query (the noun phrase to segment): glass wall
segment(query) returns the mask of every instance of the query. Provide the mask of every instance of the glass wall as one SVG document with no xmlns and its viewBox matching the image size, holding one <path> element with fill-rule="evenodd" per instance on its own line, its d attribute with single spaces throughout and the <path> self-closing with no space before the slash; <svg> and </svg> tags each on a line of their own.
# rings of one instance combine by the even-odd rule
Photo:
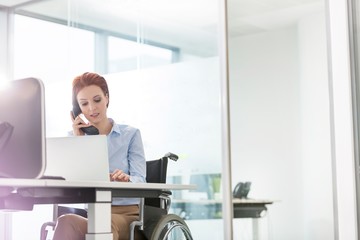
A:
<svg viewBox="0 0 360 240">
<path fill-rule="evenodd" d="M 359 28 L 360 14 L 360 7 L 358 1 L 349 1 L 349 9 L 350 37 L 350 45 L 351 65 L 352 69 L 351 73 L 352 83 L 352 100 L 354 114 L 353 118 L 354 126 L 354 139 L 355 145 L 354 149 L 355 153 L 355 167 L 357 203 L 357 210 L 358 208 L 357 217 L 358 222 L 356 226 L 359 232 L 360 226 L 360 211 L 359 213 L 360 205 L 360 153 L 360 145 L 359 147 L 360 139 L 360 121 L 359 123 L 360 115 L 360 103 L 359 105 L 360 91 L 360 54 L 359 50 L 360 44 Z"/>
<path fill-rule="evenodd" d="M 331 155 L 329 89 L 327 59 L 326 5 L 324 0 L 294 1 L 247 1 L 231 0 L 228 2 L 230 95 L 231 128 L 232 186 L 239 182 L 251 182 L 251 189 L 248 195 L 249 199 L 273 201 L 268 207 L 267 215 L 255 222 L 251 219 L 233 218 L 234 239 L 293 239 L 335 239 L 332 182 L 332 162 Z M 254 238 L 254 233 L 260 238 Z"/>
<path fill-rule="evenodd" d="M 223 239 L 222 201 L 225 197 L 221 187 L 222 158 L 221 139 L 221 87 L 218 39 L 223 26 L 219 26 L 219 0 L 187 0 L 183 1 L 143 0 L 132 1 L 62 0 L 24 1 L 18 4 L 0 0 L 1 14 L 13 15 L 5 28 L 0 20 L 0 29 L 9 28 L 5 37 L 0 33 L 0 44 L 10 40 L 9 62 L 14 78 L 32 76 L 41 78 L 45 82 L 46 98 L 47 137 L 64 136 L 70 128 L 71 84 L 73 77 L 86 71 L 95 71 L 103 74 L 108 81 L 111 93 L 109 115 L 118 122 L 132 125 L 141 129 L 147 160 L 157 158 L 170 151 L 179 155 L 180 159 L 177 163 L 169 162 L 168 183 L 194 183 L 199 187 L 194 191 L 173 192 L 172 210 L 185 219 L 196 239 Z M 300 239 L 336 239 L 336 204 L 333 198 L 330 123 L 329 79 L 326 24 L 326 0 L 280 0 L 276 1 L 228 0 L 228 22 L 231 130 L 232 183 L 251 181 L 250 199 L 272 201 L 265 216 L 259 219 L 233 218 L 234 239 Z M 36 206 L 35 212 L 19 212 L 12 215 L 13 229 L 23 229 L 11 232 L 11 239 L 22 239 L 33 235 L 37 240 L 41 223 L 51 220 L 51 206 Z"/>
<path fill-rule="evenodd" d="M 221 211 L 221 151 L 220 66 L 218 54 L 219 16 L 218 0 L 167 1 L 157 0 L 146 1 L 46 0 L 44 1 L 31 1 L 16 5 L 12 5 L 6 1 L 0 1 L 0 5 L 8 6 L 10 14 L 14 14 L 13 29 L 6 34 L 13 34 L 14 43 L 13 64 L 14 79 L 31 76 L 40 78 L 44 82 L 46 94 L 46 137 L 66 136 L 71 127 L 69 113 L 71 109 L 71 82 L 74 77 L 87 71 L 95 71 L 104 75 L 110 87 L 110 102 L 108 115 L 120 123 L 126 123 L 141 129 L 147 160 L 159 158 L 169 151 L 179 155 L 179 162 L 169 162 L 168 173 L 168 182 L 173 183 L 195 184 L 199 186 L 197 190 L 174 192 L 171 210 L 184 218 L 192 231 L 194 239 L 223 239 L 223 221 Z M 30 236 L 38 240 L 41 223 L 52 220 L 51 206 L 36 206 L 34 211 L 26 213 L 20 212 L 12 214 L 12 225 L 11 240 L 24 239 Z M 212 231 L 203 231 L 204 228 L 215 229 Z"/>
</svg>

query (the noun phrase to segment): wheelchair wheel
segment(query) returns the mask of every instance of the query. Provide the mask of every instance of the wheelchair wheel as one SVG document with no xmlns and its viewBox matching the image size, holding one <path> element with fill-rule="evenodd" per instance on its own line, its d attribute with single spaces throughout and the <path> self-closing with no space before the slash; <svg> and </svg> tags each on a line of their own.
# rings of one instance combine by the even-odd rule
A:
<svg viewBox="0 0 360 240">
<path fill-rule="evenodd" d="M 178 216 L 174 214 L 169 214 L 167 215 L 163 215 L 157 223 L 154 229 L 150 239 L 153 240 L 174 240 L 172 239 L 181 240 L 183 239 L 192 240 L 192 238 L 190 230 L 184 220 Z"/>
</svg>

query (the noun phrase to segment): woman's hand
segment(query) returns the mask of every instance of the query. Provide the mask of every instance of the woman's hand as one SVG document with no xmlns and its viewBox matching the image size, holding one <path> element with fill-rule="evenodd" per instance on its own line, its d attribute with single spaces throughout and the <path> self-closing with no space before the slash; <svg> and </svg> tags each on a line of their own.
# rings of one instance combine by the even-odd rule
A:
<svg viewBox="0 0 360 240">
<path fill-rule="evenodd" d="M 73 123 L 72 128 L 73 126 L 73 132 L 74 136 L 76 136 L 85 135 L 83 131 L 79 128 L 85 127 L 87 125 L 79 115 L 74 118 L 73 112 L 71 111 L 70 110 L 71 119 Z"/>
<path fill-rule="evenodd" d="M 117 169 L 112 173 L 110 173 L 110 179 L 111 181 L 128 182 L 130 181 L 130 176 L 122 171 L 122 170 Z"/>
</svg>

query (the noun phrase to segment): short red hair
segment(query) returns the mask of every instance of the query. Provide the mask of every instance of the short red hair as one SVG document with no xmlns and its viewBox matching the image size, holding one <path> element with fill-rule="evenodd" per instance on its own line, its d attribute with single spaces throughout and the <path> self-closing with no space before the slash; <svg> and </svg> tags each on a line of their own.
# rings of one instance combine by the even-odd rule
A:
<svg viewBox="0 0 360 240">
<path fill-rule="evenodd" d="M 72 85 L 72 102 L 73 106 L 78 106 L 77 98 L 77 94 L 85 87 L 92 85 L 96 85 L 96 86 L 100 87 L 104 94 L 104 95 L 109 97 L 109 92 L 106 80 L 101 76 L 96 73 L 86 72 L 74 78 Z M 108 107 L 109 102 L 106 106 Z"/>
</svg>

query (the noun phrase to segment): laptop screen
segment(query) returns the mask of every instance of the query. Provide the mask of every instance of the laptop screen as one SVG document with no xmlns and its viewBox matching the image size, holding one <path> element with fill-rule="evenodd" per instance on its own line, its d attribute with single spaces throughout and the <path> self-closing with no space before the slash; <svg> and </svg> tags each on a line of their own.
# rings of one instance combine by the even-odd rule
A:
<svg viewBox="0 0 360 240">
<path fill-rule="evenodd" d="M 11 81 L 7 86 L 1 86 L 0 93 L 0 177 L 13 178 L 38 178 L 42 176 L 45 168 L 45 130 L 44 99 L 44 87 L 41 80 L 33 78 L 28 78 Z"/>
</svg>

